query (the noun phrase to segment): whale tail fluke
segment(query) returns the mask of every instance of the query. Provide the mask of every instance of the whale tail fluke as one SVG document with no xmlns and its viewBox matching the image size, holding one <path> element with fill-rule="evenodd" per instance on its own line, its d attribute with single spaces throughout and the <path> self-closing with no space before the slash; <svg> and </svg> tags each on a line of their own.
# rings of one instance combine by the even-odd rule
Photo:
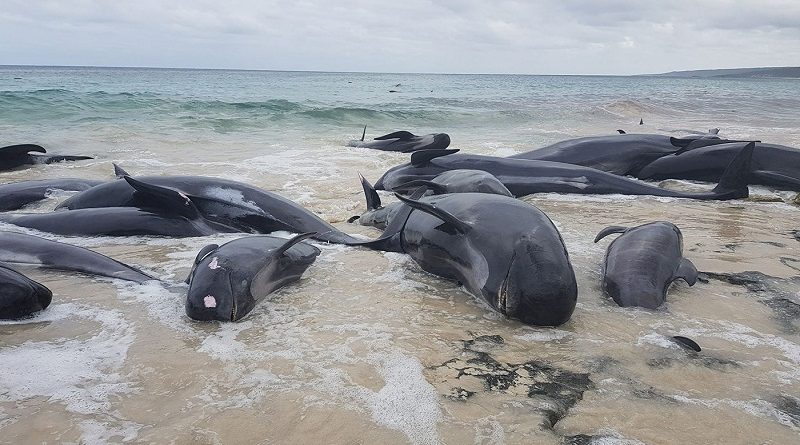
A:
<svg viewBox="0 0 800 445">
<path fill-rule="evenodd" d="M 382 234 L 379 238 L 371 240 L 356 240 L 343 243 L 352 246 L 360 246 L 369 248 L 375 250 L 391 252 L 403 252 L 401 240 L 401 233 L 407 221 L 413 210 L 409 205 L 403 205 L 396 215 L 392 218 Z M 409 198 L 413 200 L 417 200 L 423 196 L 427 191 L 427 187 L 419 187 Z"/>
<path fill-rule="evenodd" d="M 720 198 L 729 199 L 744 198 L 749 196 L 748 186 L 751 173 L 751 162 L 752 156 L 755 146 L 755 142 L 748 142 L 731 161 L 723 172 L 717 185 L 712 192 Z"/>
</svg>

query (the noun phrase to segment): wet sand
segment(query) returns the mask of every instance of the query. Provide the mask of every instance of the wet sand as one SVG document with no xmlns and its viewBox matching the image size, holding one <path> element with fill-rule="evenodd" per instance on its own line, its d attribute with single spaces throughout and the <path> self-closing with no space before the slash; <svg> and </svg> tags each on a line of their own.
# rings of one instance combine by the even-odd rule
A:
<svg viewBox="0 0 800 445">
<path fill-rule="evenodd" d="M 165 282 L 138 285 L 28 268 L 23 271 L 54 290 L 53 305 L 33 319 L 0 323 L 0 428 L 4 442 L 11 443 L 460 443 L 587 443 L 592 435 L 597 443 L 796 443 L 800 429 L 800 299 L 800 244 L 795 236 L 800 208 L 787 203 L 752 200 L 713 202 L 622 196 L 592 197 L 548 194 L 524 198 L 554 219 L 566 242 L 579 284 L 579 302 L 571 321 L 555 329 L 529 327 L 502 317 L 455 284 L 425 273 L 406 256 L 315 243 L 323 252 L 300 281 L 275 293 L 240 323 L 195 323 L 183 315 L 184 279 L 194 256 L 203 245 L 238 238 L 232 235 L 176 240 L 153 238 L 53 238 L 92 248 L 157 275 Z M 123 167 L 135 174 L 205 174 L 247 181 L 297 200 L 347 232 L 376 237 L 377 231 L 343 222 L 365 208 L 355 174 L 362 171 L 371 179 L 406 157 L 325 145 L 305 151 L 253 156 L 245 161 L 208 158 L 194 163 L 179 151 L 162 151 L 159 163 L 123 151 Z M 709 277 L 692 288 L 681 282 L 671 287 L 666 306 L 657 311 L 619 308 L 600 291 L 601 262 L 609 239 L 593 244 L 595 234 L 606 225 L 633 225 L 661 219 L 675 222 L 683 231 L 685 256 Z M 110 159 L 74 165 L 52 165 L 4 174 L 3 180 L 55 176 L 78 176 L 110 179 Z M 668 338 L 673 335 L 689 336 L 703 347 L 702 353 L 689 353 Z M 34 208 L 46 212 L 67 195 L 59 195 Z M 688 188 L 707 186 L 670 182 L 666 186 Z M 778 197 L 769 191 L 755 190 L 757 196 Z M 751 270 L 765 275 L 740 275 Z"/>
</svg>

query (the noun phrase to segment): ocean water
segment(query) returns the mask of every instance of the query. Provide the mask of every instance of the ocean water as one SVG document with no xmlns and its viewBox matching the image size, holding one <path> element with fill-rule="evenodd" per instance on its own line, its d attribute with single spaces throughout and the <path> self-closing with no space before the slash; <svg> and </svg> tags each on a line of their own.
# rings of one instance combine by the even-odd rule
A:
<svg viewBox="0 0 800 445">
<path fill-rule="evenodd" d="M 800 429 L 800 245 L 796 238 L 800 208 L 790 202 L 795 194 L 753 187 L 753 199 L 722 202 L 623 196 L 540 195 L 524 198 L 548 213 L 563 234 L 579 281 L 579 302 L 571 321 L 556 329 L 531 328 L 502 318 L 451 282 L 424 273 L 407 256 L 318 244 L 323 252 L 301 281 L 278 291 L 238 324 L 194 323 L 183 314 L 184 278 L 196 253 L 203 245 L 236 239 L 240 234 L 184 239 L 44 236 L 92 248 L 151 272 L 166 283 L 138 285 L 34 269 L 24 271 L 55 291 L 52 307 L 32 319 L 0 324 L 0 441 L 11 443 L 481 443 L 558 443 L 591 439 L 598 443 L 796 443 Z M 344 222 L 365 209 L 357 173 L 373 180 L 409 156 L 344 146 L 367 126 L 367 138 L 398 130 L 450 133 L 453 147 L 474 153 L 509 155 L 568 138 L 625 131 L 678 135 L 719 127 L 723 136 L 800 146 L 800 81 L 778 79 L 726 80 L 623 77 L 329 73 L 104 68 L 0 67 L 0 144 L 39 143 L 53 153 L 92 155 L 95 160 L 39 166 L 0 174 L 1 182 L 54 177 L 112 178 L 114 161 L 134 175 L 187 174 L 223 177 L 251 183 L 297 201 L 347 232 L 376 237 L 376 231 Z M 717 273 L 756 271 L 769 276 L 744 286 L 713 278 L 690 287 L 681 283 L 672 286 L 665 309 L 655 311 L 618 308 L 600 290 L 601 263 L 607 242 L 591 243 L 597 231 L 608 225 L 632 225 L 659 219 L 670 220 L 683 229 L 686 255 L 701 271 Z M 669 340 L 670 335 L 688 335 L 703 346 L 701 354 L 689 355 Z M 49 211 L 69 194 L 57 193 L 26 211 Z M 709 185 L 667 180 L 663 186 L 697 190 Z"/>
</svg>

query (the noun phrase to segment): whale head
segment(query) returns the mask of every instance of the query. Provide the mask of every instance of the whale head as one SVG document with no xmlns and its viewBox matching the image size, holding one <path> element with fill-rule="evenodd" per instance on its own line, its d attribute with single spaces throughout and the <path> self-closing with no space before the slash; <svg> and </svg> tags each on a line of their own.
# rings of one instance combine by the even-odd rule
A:
<svg viewBox="0 0 800 445">
<path fill-rule="evenodd" d="M 238 319 L 236 297 L 232 280 L 232 265 L 224 258 L 215 254 L 217 250 L 213 250 L 202 256 L 198 255 L 198 260 L 189 278 L 189 289 L 185 306 L 186 313 L 190 318 L 200 321 L 234 321 Z M 201 255 L 205 252 L 201 251 Z"/>
<path fill-rule="evenodd" d="M 527 235 L 520 238 L 514 246 L 505 277 L 496 293 L 496 308 L 507 316 L 529 324 L 540 326 L 557 326 L 567 322 L 574 310 L 577 299 L 577 285 L 574 272 L 562 243 L 555 243 L 551 246 L 543 245 L 542 240 Z"/>
<path fill-rule="evenodd" d="M 10 268 L 0 265 L 0 319 L 14 319 L 28 316 L 35 312 L 45 309 L 52 302 L 52 292 L 46 287 L 37 282 L 30 279 L 18 272 Z"/>
</svg>

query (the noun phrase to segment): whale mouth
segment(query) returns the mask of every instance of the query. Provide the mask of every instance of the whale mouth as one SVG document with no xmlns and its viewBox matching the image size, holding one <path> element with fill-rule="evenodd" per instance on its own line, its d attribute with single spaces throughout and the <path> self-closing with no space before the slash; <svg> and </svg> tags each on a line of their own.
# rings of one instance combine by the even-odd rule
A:
<svg viewBox="0 0 800 445">
<path fill-rule="evenodd" d="M 516 252 L 512 256 L 509 268 L 505 277 L 502 283 L 495 302 L 497 308 L 502 314 L 507 316 L 508 290 L 512 267 L 516 256 Z"/>
</svg>

